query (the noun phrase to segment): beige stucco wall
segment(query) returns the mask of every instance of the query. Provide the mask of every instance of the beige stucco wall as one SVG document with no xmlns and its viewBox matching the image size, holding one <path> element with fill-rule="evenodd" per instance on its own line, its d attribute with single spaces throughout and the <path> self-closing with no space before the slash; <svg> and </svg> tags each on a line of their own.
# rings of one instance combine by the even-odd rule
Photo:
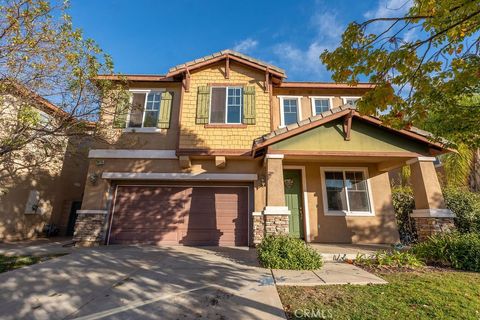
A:
<svg viewBox="0 0 480 320">
<path fill-rule="evenodd" d="M 180 148 L 229 149 L 250 149 L 254 139 L 266 133 L 270 132 L 270 105 L 269 93 L 264 91 L 265 73 L 241 65 L 235 62 L 230 62 L 230 75 L 229 79 L 225 79 L 225 61 L 191 73 L 191 79 L 190 90 L 184 94 L 181 116 L 181 125 Z M 256 125 L 248 125 L 246 128 L 208 128 L 201 124 L 195 124 L 197 101 L 197 90 L 199 86 L 211 85 L 212 84 L 233 84 L 249 86 L 255 86 L 256 90 Z"/>
<path fill-rule="evenodd" d="M 375 214 L 373 217 L 343 217 L 325 216 L 323 210 L 322 185 L 320 175 L 320 167 L 325 166 L 331 167 L 333 163 L 309 162 L 311 163 L 283 160 L 283 165 L 296 165 L 305 166 L 307 179 L 306 183 L 308 203 L 310 233 L 312 242 L 369 243 L 394 243 L 398 241 L 398 235 L 392 203 L 390 185 L 387 173 L 377 171 L 376 164 L 357 164 L 362 167 L 368 167 Z M 95 160 L 90 161 L 90 172 L 96 172 L 100 177 L 103 172 L 197 172 L 220 173 L 255 173 L 259 175 L 259 180 L 254 183 L 253 211 L 261 212 L 265 207 L 266 187 L 262 185 L 262 179 L 266 175 L 263 160 L 237 159 L 227 158 L 227 167 L 222 169 L 216 167 L 214 157 L 192 158 L 192 168 L 182 170 L 179 166 L 178 160 L 147 160 L 125 159 L 105 159 L 104 164 L 98 166 Z M 106 180 L 100 178 L 95 186 L 87 181 L 82 209 L 106 209 L 109 184 Z M 342 166 L 353 167 L 358 166 L 351 163 L 337 163 L 333 166 Z M 174 182 L 150 181 L 140 181 L 141 183 L 156 184 Z M 139 183 L 139 181 L 124 181 L 121 183 Z"/>
<path fill-rule="evenodd" d="M 95 174 L 99 177 L 96 184 L 91 184 L 87 175 L 86 180 L 84 198 L 81 209 L 103 210 L 107 208 L 107 200 L 110 182 L 101 178 L 103 172 L 135 172 L 176 173 L 180 172 L 195 173 L 233 173 L 260 174 L 263 169 L 261 160 L 227 158 L 225 168 L 219 168 L 215 166 L 215 157 L 200 157 L 191 159 L 191 167 L 187 169 L 182 169 L 179 164 L 179 160 L 163 160 L 157 159 L 153 160 L 133 159 L 103 159 L 102 164 L 100 166 L 95 159 L 90 160 L 89 169 L 89 175 Z M 254 182 L 254 191 L 256 195 L 253 202 L 254 206 L 254 210 L 263 210 L 264 202 L 262 194 L 266 191 L 258 182 Z M 134 185 L 137 181 L 130 181 Z M 162 181 L 158 181 L 155 183 L 162 183 Z"/>
<path fill-rule="evenodd" d="M 441 188 L 433 162 L 429 161 L 418 161 L 410 165 L 411 173 L 410 179 L 414 193 L 415 203 L 415 209 L 440 209 L 445 208 L 445 203 Z"/>
<path fill-rule="evenodd" d="M 305 166 L 306 174 L 306 190 L 308 202 L 309 220 L 309 229 L 312 242 L 349 243 L 394 243 L 399 241 L 399 237 L 395 220 L 394 210 L 392 205 L 391 192 L 388 173 L 378 172 L 375 164 L 362 164 L 354 165 L 351 163 L 337 163 L 333 165 L 330 163 L 316 163 L 288 162 L 288 161 L 283 164 Z M 373 205 L 375 212 L 375 216 L 361 217 L 346 216 L 348 217 L 328 216 L 324 215 L 323 195 L 320 167 L 368 167 L 371 191 L 373 199 Z"/>
<path fill-rule="evenodd" d="M 151 89 L 158 88 L 173 92 L 172 110 L 170 124 L 170 128 L 166 129 L 162 129 L 158 132 L 140 133 L 139 132 L 133 133 L 120 128 L 113 128 L 113 123 L 115 112 L 115 105 L 111 103 L 107 100 L 103 102 L 101 117 L 99 122 L 104 141 L 98 140 L 92 148 L 129 149 L 165 149 L 169 150 L 176 149 L 179 131 L 178 121 L 181 101 L 182 89 L 181 82 L 131 82 L 128 89 Z"/>
<path fill-rule="evenodd" d="M 22 168 L 0 168 L 1 175 L 0 200 L 0 240 L 19 240 L 35 237 L 42 232 L 45 223 L 54 223 L 60 230 L 60 236 L 65 234 L 72 201 L 78 201 L 82 199 L 86 172 L 88 141 L 83 141 L 84 148 L 80 149 L 77 142 L 69 141 L 67 147 L 54 157 L 47 159 L 40 165 L 30 166 L 26 165 Z M 29 194 L 33 190 L 37 190 L 39 194 L 39 208 L 36 214 L 24 214 Z"/>
<path fill-rule="evenodd" d="M 332 108 L 338 107 L 344 104 L 341 97 L 354 96 L 361 96 L 367 91 L 364 89 L 335 89 L 331 88 L 327 89 L 314 89 L 304 88 L 306 89 L 273 88 L 272 107 L 273 130 L 277 129 L 280 125 L 281 121 L 280 114 L 280 100 L 278 96 L 300 96 L 301 98 L 300 104 L 301 112 L 301 120 L 312 116 L 312 110 L 311 97 L 322 96 L 329 97 L 333 97 L 332 102 L 333 103 Z"/>
</svg>

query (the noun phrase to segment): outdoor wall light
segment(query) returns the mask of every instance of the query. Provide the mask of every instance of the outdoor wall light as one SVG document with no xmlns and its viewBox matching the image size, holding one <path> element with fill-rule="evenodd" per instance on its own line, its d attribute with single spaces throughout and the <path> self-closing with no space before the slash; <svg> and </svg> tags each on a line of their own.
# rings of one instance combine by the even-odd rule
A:
<svg viewBox="0 0 480 320">
<path fill-rule="evenodd" d="M 96 185 L 98 181 L 99 175 L 97 173 L 93 173 L 89 175 L 89 180 L 92 185 Z"/>
</svg>

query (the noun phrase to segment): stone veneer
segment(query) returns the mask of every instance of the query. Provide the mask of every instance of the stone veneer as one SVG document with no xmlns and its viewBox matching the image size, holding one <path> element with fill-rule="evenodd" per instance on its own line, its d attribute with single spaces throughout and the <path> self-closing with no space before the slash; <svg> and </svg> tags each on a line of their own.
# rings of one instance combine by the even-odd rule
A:
<svg viewBox="0 0 480 320">
<path fill-rule="evenodd" d="M 103 213 L 79 213 L 75 225 L 75 230 L 73 240 L 76 246 L 88 247 L 97 246 L 103 243 L 104 237 L 104 230 L 105 220 L 107 215 Z"/>
<path fill-rule="evenodd" d="M 255 245 L 260 243 L 266 235 L 287 235 L 289 232 L 289 215 L 265 215 L 253 215 L 253 242 Z"/>
<path fill-rule="evenodd" d="M 450 218 L 440 217 L 414 217 L 415 222 L 416 226 L 418 241 L 425 241 L 429 237 L 433 235 L 445 232 L 453 231 L 455 228 L 454 223 L 454 219 L 449 217 Z"/>
</svg>

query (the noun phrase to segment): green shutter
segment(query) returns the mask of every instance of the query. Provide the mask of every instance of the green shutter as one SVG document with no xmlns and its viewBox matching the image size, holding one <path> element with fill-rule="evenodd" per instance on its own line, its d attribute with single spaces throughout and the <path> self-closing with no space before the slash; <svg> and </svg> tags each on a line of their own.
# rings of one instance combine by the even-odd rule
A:
<svg viewBox="0 0 480 320">
<path fill-rule="evenodd" d="M 209 120 L 209 115 L 210 93 L 210 87 L 208 86 L 200 86 L 199 88 L 198 86 L 197 103 L 196 124 L 207 124 Z"/>
<path fill-rule="evenodd" d="M 255 108 L 255 86 L 246 86 L 248 87 L 244 87 L 243 94 L 244 107 L 243 108 L 243 118 L 242 122 L 245 124 L 249 124 L 251 125 L 255 124 L 256 113 Z"/>
<path fill-rule="evenodd" d="M 128 114 L 129 113 L 130 105 L 128 101 L 119 101 L 116 107 L 113 123 L 113 127 L 116 128 L 125 128 Z"/>
<path fill-rule="evenodd" d="M 161 97 L 160 114 L 158 120 L 157 127 L 160 128 L 164 128 L 168 129 L 170 126 L 171 111 L 172 107 L 173 96 L 173 92 L 169 92 L 167 91 L 162 93 Z"/>
</svg>

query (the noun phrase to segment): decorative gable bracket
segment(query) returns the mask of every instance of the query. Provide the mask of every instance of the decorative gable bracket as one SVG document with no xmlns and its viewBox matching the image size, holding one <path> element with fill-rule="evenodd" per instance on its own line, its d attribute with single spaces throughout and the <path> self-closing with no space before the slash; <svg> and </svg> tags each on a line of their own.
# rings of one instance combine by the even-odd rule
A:
<svg viewBox="0 0 480 320">
<path fill-rule="evenodd" d="M 344 116 L 343 130 L 344 134 L 344 140 L 346 141 L 350 141 L 351 137 L 351 130 L 353 114 L 354 111 L 352 109 L 348 114 Z"/>
</svg>

